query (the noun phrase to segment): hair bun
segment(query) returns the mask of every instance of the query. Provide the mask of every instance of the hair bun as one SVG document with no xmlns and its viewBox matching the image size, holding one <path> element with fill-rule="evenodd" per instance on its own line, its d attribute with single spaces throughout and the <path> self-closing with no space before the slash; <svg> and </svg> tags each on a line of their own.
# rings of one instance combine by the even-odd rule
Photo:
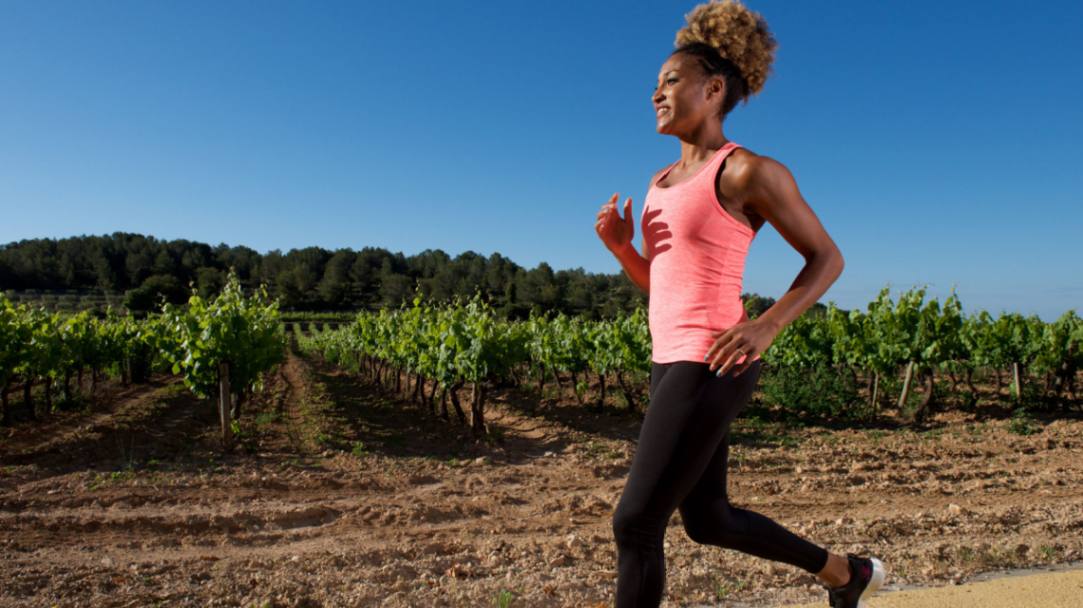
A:
<svg viewBox="0 0 1083 608">
<path fill-rule="evenodd" d="M 702 42 L 716 48 L 721 56 L 736 65 L 748 85 L 750 94 L 758 93 L 762 88 L 769 74 L 777 43 L 760 14 L 750 10 L 737 0 L 712 0 L 707 3 L 697 5 L 691 12 L 685 15 L 687 25 L 677 32 L 675 44 L 679 46 L 695 42 Z"/>
</svg>

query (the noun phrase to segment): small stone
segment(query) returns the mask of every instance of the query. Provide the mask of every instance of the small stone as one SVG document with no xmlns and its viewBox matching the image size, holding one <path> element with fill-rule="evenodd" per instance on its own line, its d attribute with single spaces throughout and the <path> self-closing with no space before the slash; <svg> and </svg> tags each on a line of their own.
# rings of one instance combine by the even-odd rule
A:
<svg viewBox="0 0 1083 608">
<path fill-rule="evenodd" d="M 584 544 L 582 540 L 575 534 L 571 533 L 566 536 L 564 544 L 569 549 L 571 549 Z"/>
</svg>

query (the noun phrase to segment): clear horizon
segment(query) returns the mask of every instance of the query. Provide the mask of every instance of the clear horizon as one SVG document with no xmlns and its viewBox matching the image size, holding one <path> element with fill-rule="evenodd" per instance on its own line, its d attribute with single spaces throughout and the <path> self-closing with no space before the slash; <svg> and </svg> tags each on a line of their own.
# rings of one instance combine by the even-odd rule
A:
<svg viewBox="0 0 1083 608">
<path fill-rule="evenodd" d="M 614 191 L 631 197 L 637 219 L 650 175 L 679 156 L 677 140 L 655 134 L 649 91 L 692 2 L 517 5 L 478 3 L 469 12 L 448 4 L 254 3 L 161 5 L 9 2 L 0 13 L 0 200 L 0 242 L 122 232 L 251 247 L 257 251 L 374 246 L 411 256 L 426 249 L 503 255 L 522 266 L 615 273 L 621 268 L 593 233 L 594 214 Z M 734 111 L 724 129 L 729 138 L 785 163 L 846 260 L 846 270 L 820 301 L 862 309 L 887 284 L 893 295 L 922 284 L 941 302 L 955 285 L 965 311 L 1018 312 L 1051 321 L 1083 301 L 1083 282 L 1072 260 L 1083 219 L 1083 154 L 1073 143 L 1083 135 L 1083 83 L 1071 76 L 1082 53 L 1083 4 L 1053 1 L 1025 11 L 1010 2 L 948 3 L 927 7 L 842 2 L 824 6 L 748 0 L 747 5 L 763 15 L 780 43 L 772 75 L 761 93 Z M 800 271 L 803 260 L 768 224 L 752 242 L 743 290 L 779 299 Z"/>
</svg>

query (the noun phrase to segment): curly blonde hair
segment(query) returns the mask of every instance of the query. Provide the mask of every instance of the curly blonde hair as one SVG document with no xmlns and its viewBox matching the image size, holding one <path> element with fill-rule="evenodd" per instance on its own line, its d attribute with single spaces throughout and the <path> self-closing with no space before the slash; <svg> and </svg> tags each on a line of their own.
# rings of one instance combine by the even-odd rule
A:
<svg viewBox="0 0 1083 608">
<path fill-rule="evenodd" d="M 744 100 L 761 90 L 769 74 L 777 43 L 762 16 L 746 7 L 737 0 L 713 0 L 697 6 L 685 16 L 688 25 L 677 31 L 674 53 L 687 52 L 700 57 L 708 74 L 724 74 L 726 78 L 728 92 L 724 103 L 723 114 L 728 113 L 740 100 Z M 720 61 L 716 61 L 712 54 L 707 52 L 706 46 L 712 47 Z"/>
</svg>

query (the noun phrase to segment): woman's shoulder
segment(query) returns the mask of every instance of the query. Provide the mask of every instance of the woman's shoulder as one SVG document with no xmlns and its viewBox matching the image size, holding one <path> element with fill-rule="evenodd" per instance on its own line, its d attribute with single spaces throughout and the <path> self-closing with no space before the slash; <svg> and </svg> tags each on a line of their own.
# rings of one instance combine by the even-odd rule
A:
<svg viewBox="0 0 1083 608">
<path fill-rule="evenodd" d="M 771 157 L 757 153 L 745 147 L 741 146 L 732 151 L 725 160 L 725 170 L 719 173 L 719 186 L 725 191 L 741 192 L 746 191 L 757 182 L 764 179 L 768 179 L 780 171 L 788 171 L 783 164 Z"/>
</svg>

